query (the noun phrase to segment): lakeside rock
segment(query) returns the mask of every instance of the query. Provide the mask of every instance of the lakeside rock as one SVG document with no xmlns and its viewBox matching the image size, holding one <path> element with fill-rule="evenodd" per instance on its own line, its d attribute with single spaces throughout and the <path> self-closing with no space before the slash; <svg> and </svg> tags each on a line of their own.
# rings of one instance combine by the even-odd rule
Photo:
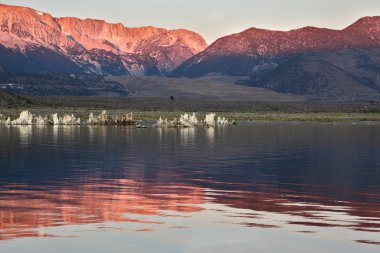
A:
<svg viewBox="0 0 380 253">
<path fill-rule="evenodd" d="M 133 118 L 133 113 L 128 113 L 124 115 L 108 116 L 104 110 L 100 115 L 95 116 L 91 112 L 87 121 L 83 122 L 73 114 L 65 114 L 62 118 L 56 113 L 49 116 L 34 115 L 27 110 L 21 112 L 18 118 L 13 120 L 0 113 L 0 124 L 5 125 L 134 125 L 137 123 Z"/>
<path fill-rule="evenodd" d="M 0 125 L 73 125 L 130 125 L 139 126 L 136 121 L 132 112 L 121 115 L 108 115 L 106 110 L 102 111 L 98 116 L 91 112 L 87 120 L 82 121 L 73 114 L 65 114 L 61 117 L 56 113 L 49 115 L 42 116 L 33 114 L 27 110 L 21 112 L 18 118 L 13 120 L 3 114 L 0 114 Z M 215 120 L 216 113 L 210 113 L 206 115 L 204 120 L 199 120 L 194 112 L 191 114 L 185 113 L 180 115 L 179 119 L 168 120 L 167 117 L 164 121 L 161 116 L 154 127 L 193 127 L 197 126 L 214 127 L 218 125 L 220 126 L 232 124 L 234 121 L 230 122 L 224 117 L 219 117 Z"/>
<path fill-rule="evenodd" d="M 208 127 L 214 127 L 215 125 L 215 116 L 216 114 L 214 113 L 210 113 L 205 116 L 204 125 Z"/>
<path fill-rule="evenodd" d="M 104 110 L 102 113 L 95 117 L 93 113 L 90 113 L 89 118 L 87 122 L 87 125 L 136 125 L 136 121 L 133 118 L 133 113 L 128 113 L 124 115 L 118 116 L 119 115 L 113 116 L 108 116 L 106 111 Z"/>
<path fill-rule="evenodd" d="M 202 120 L 198 120 L 194 112 L 191 116 L 189 114 L 185 113 L 185 114 L 181 115 L 179 120 L 175 119 L 171 121 L 167 119 L 163 120 L 161 116 L 154 126 L 157 127 L 193 127 L 197 126 L 214 127 L 217 125 L 221 125 L 219 126 L 231 124 L 225 117 L 218 117 L 216 122 L 215 119 L 216 114 L 212 113 L 206 114 L 205 118 L 202 122 Z"/>
</svg>

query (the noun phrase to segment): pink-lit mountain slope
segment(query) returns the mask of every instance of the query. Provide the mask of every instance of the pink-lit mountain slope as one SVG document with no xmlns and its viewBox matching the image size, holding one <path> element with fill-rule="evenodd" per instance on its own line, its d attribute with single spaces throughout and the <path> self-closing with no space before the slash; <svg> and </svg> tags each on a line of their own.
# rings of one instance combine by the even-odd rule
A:
<svg viewBox="0 0 380 253">
<path fill-rule="evenodd" d="M 130 28 L 125 27 L 121 24 L 112 24 L 101 20 L 69 18 L 55 18 L 49 14 L 37 11 L 30 8 L 11 6 L 0 4 L 0 70 L 13 73 L 42 73 L 46 72 L 81 73 L 112 74 L 120 75 L 129 74 L 134 75 L 165 74 L 173 70 L 186 60 L 207 47 L 205 40 L 199 34 L 186 30 L 169 30 L 152 27 Z"/>
<path fill-rule="evenodd" d="M 275 31 L 253 28 L 248 29 L 243 32 L 224 37 L 219 39 L 202 52 L 192 57 L 175 70 L 173 75 L 178 76 L 199 77 L 213 72 L 231 75 L 244 75 L 248 74 L 260 59 L 265 59 L 296 55 L 302 53 L 337 51 L 347 49 L 359 48 L 364 49 L 371 49 L 380 47 L 380 17 L 363 17 L 353 24 L 342 30 L 336 30 L 312 27 L 306 27 L 289 31 Z"/>
<path fill-rule="evenodd" d="M 367 101 L 380 101 L 380 17 L 365 17 L 342 30 L 336 30 L 308 27 L 286 32 L 274 31 L 252 28 L 240 33 L 225 37 L 218 40 L 202 52 L 192 57 L 170 74 L 174 77 L 200 77 L 208 75 L 247 76 L 249 77 L 241 80 L 238 84 L 265 88 L 279 92 L 307 95 L 316 98 Z"/>
</svg>

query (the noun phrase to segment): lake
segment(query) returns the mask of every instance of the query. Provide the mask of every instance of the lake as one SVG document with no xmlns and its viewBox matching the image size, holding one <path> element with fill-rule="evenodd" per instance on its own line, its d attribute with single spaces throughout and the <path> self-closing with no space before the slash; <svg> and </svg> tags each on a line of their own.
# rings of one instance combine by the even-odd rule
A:
<svg viewBox="0 0 380 253">
<path fill-rule="evenodd" d="M 0 252 L 58 253 L 69 252 L 166 252 L 293 252 L 380 252 L 380 124 L 257 123 L 213 128 L 149 129 L 114 126 L 97 127 L 83 126 L 74 127 L 0 126 Z"/>
</svg>

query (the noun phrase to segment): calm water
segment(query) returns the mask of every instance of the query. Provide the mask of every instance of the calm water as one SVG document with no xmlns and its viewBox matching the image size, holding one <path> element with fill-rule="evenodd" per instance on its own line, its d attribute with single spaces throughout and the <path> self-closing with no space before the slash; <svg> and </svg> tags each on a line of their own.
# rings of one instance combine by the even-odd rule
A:
<svg viewBox="0 0 380 253">
<path fill-rule="evenodd" d="M 182 129 L 137 129 L 125 127 L 0 127 L 0 253 L 35 252 L 41 253 L 86 252 L 251 252 L 380 252 L 380 125 L 276 124 L 272 123 L 231 127 Z"/>
</svg>

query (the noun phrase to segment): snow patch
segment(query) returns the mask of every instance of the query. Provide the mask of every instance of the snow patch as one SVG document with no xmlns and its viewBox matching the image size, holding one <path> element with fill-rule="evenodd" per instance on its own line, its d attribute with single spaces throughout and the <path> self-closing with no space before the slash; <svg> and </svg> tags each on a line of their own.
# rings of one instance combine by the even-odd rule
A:
<svg viewBox="0 0 380 253">
<path fill-rule="evenodd" d="M 41 16 L 45 14 L 44 13 L 39 11 L 36 11 L 37 14 Z"/>
<path fill-rule="evenodd" d="M 23 39 L 13 35 L 6 32 L 1 32 L 0 30 L 0 44 L 9 49 L 12 49 L 19 50 L 23 53 L 25 53 L 27 45 L 28 46 L 30 46 L 34 44 L 35 43 L 29 40 Z"/>
</svg>

